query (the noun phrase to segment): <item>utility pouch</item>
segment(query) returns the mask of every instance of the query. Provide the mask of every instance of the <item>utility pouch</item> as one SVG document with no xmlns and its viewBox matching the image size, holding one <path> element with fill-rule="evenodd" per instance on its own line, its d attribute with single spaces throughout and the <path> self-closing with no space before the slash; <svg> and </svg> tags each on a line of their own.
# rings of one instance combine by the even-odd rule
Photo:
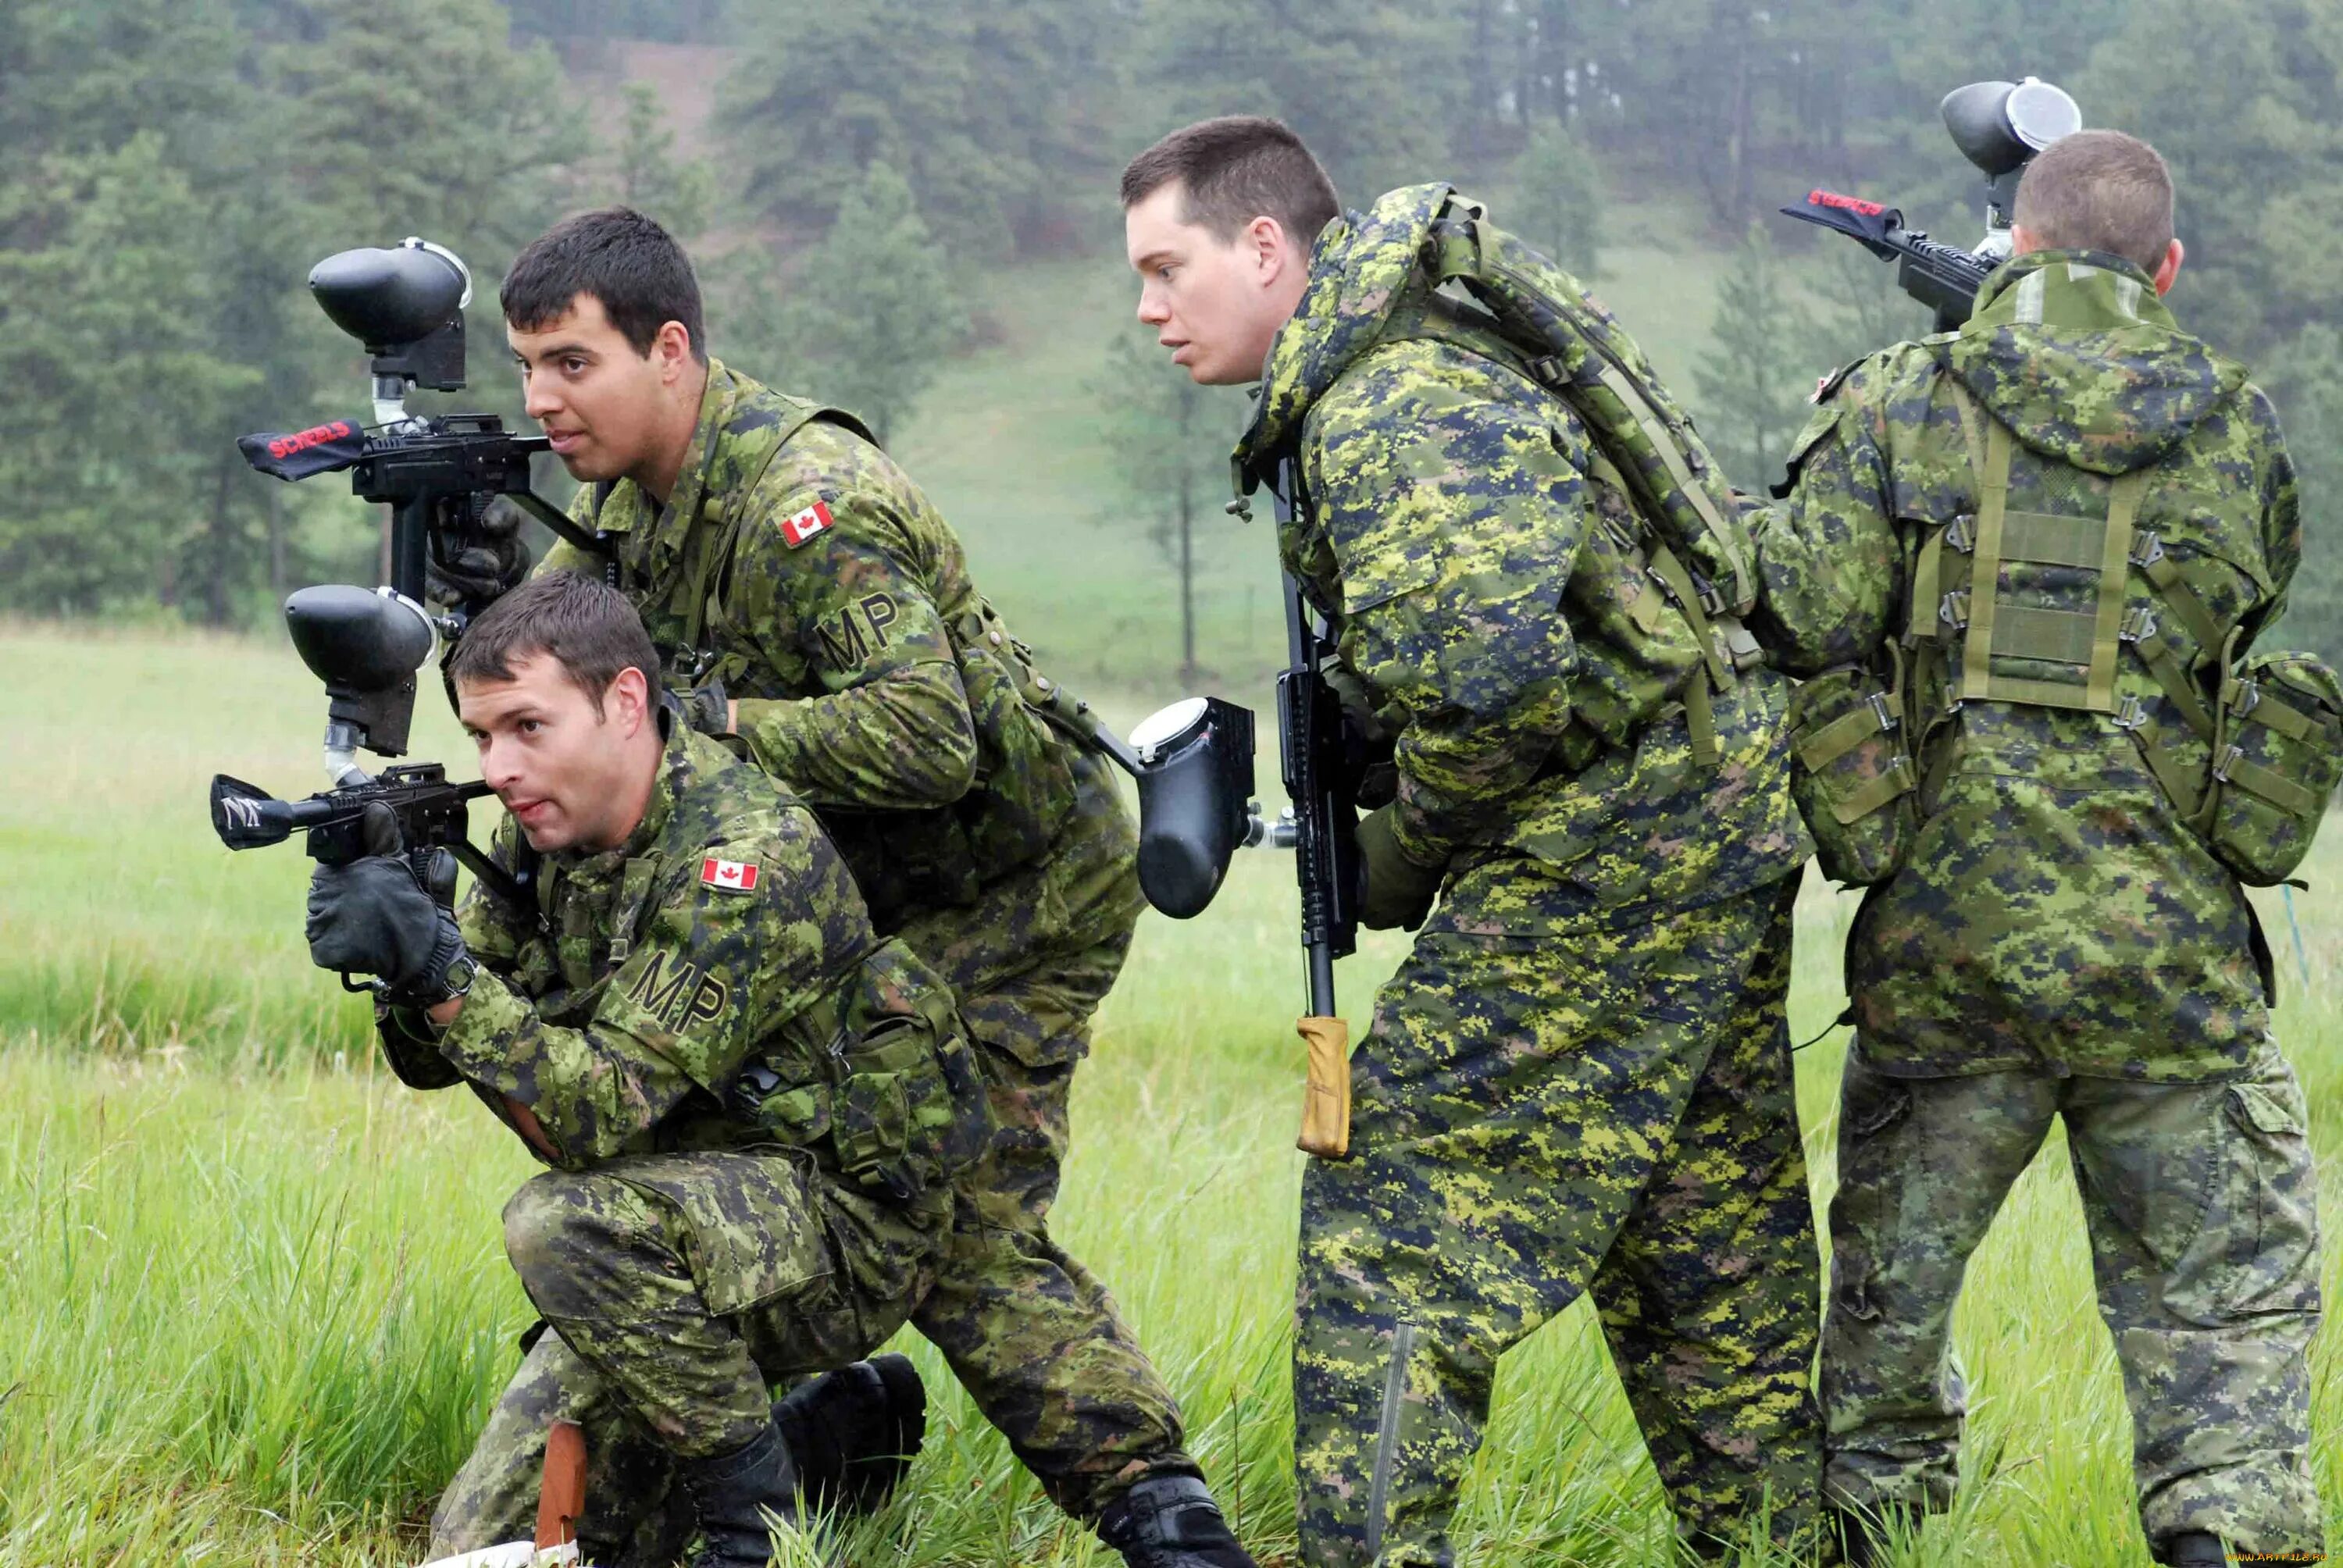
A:
<svg viewBox="0 0 2343 1568">
<path fill-rule="evenodd" d="M 922 972 L 890 961 L 891 956 L 910 960 L 898 942 L 866 959 L 858 995 L 846 1010 L 845 1028 L 833 1052 L 842 1076 L 831 1086 L 830 1135 L 843 1175 L 874 1195 L 905 1205 L 971 1164 L 990 1141 L 989 1111 L 981 1078 L 956 1016 L 950 992 Z"/>
<path fill-rule="evenodd" d="M 1903 712 L 1903 669 L 1899 652 L 1891 642 L 1892 678 L 1884 681 L 1875 670 L 1854 665 L 1835 667 L 1799 685 L 1788 701 L 1791 730 L 1790 790 L 1816 845 L 1816 859 L 1826 876 L 1846 886 L 1867 886 L 1888 879 L 1906 861 L 1917 829 L 1916 774 Z"/>
<path fill-rule="evenodd" d="M 2248 886 L 2268 886 L 2287 879 L 2307 855 L 2343 770 L 2343 686 L 2335 670 L 2312 654 L 2283 653 L 2258 656 L 2234 668 L 2224 681 L 2216 722 L 2217 728 L 2202 817 L 2204 835 L 2215 854 Z"/>
</svg>

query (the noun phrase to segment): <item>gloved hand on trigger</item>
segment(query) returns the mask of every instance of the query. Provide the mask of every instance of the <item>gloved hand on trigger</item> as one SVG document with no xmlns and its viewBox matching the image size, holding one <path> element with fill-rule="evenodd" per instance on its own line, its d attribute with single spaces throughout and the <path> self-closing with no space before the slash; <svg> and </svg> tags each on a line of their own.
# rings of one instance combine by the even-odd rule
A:
<svg viewBox="0 0 2343 1568">
<path fill-rule="evenodd" d="M 307 906 L 306 932 L 313 962 L 324 970 L 378 976 L 390 1000 L 426 1008 L 458 993 L 448 979 L 458 960 L 468 958 L 449 904 L 453 890 L 452 866 L 444 850 L 435 852 L 431 867 L 422 872 L 402 853 L 396 820 L 387 807 L 368 807 L 363 826 L 367 855 L 343 865 L 319 865 L 314 869 Z"/>
<path fill-rule="evenodd" d="M 488 499 L 478 522 L 442 563 L 436 548 L 427 553 L 426 598 L 444 608 L 466 604 L 479 607 L 502 596 L 527 578 L 532 562 L 529 548 L 518 534 L 527 512 L 509 498 L 499 496 Z"/>
<path fill-rule="evenodd" d="M 1384 805 L 1361 819 L 1355 831 L 1365 884 L 1360 902 L 1360 922 L 1369 929 L 1416 929 L 1427 916 L 1444 876 L 1444 867 L 1425 867 L 1409 858 L 1401 849 L 1394 835 L 1396 805 Z"/>
</svg>

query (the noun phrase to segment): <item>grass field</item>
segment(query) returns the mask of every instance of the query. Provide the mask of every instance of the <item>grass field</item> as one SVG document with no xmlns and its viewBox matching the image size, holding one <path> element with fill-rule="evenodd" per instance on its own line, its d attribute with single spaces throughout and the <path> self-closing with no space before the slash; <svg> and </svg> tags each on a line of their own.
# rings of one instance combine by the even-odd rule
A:
<svg viewBox="0 0 2343 1568">
<path fill-rule="evenodd" d="M 0 809 L 0 1564 L 412 1562 L 417 1524 L 516 1358 L 511 1341 L 530 1314 L 502 1259 L 496 1212 L 532 1165 L 468 1098 L 410 1094 L 371 1063 L 359 1005 L 305 963 L 297 931 L 305 860 L 291 848 L 230 857 L 208 834 L 202 792 L 216 768 L 287 793 L 312 789 L 319 699 L 289 652 L 256 642 L 0 625 L 0 727 L 9 756 Z M 1202 1458 L 1264 1562 L 1290 1562 L 1292 1504 L 1283 1376 L 1297 1188 L 1296 956 L 1286 864 L 1246 859 L 1211 912 L 1185 925 L 1150 916 L 1076 1091 L 1076 1139 L 1058 1229 L 1111 1284 L 1185 1403 Z M 1960 1509 L 1907 1563 L 2144 1563 L 2132 1516 L 2119 1380 L 2090 1302 L 2078 1210 L 2056 1148 L 2026 1179 L 1976 1268 L 1958 1328 L 1976 1392 L 1972 1475 Z M 1496 1565 L 1664 1563 L 1668 1526 L 1623 1400 L 1583 1311 L 1574 1311 L 1508 1362 L 1462 1524 L 1464 1562 Z M 932 1439 L 901 1502 L 848 1541 L 854 1563 L 1071 1565 L 1111 1561 L 1051 1512 L 921 1346 L 912 1346 L 939 1392 Z M 2343 922 L 2325 893 L 2343 867 L 2343 837 L 2322 848 L 2301 904 L 2315 990 L 2297 986 L 2289 950 L 2282 1034 L 2309 1087 L 2321 1155 L 2343 1147 L 2343 1050 L 2330 990 Z M 1802 1040 L 1838 1007 L 1835 954 L 1850 903 L 1809 888 L 1793 1020 Z M 1799 1058 L 1819 1197 L 1830 1183 L 1835 1039 Z M 2342 1496 L 2331 1430 L 2343 1404 L 2321 1355 L 2318 1468 L 2330 1500 Z M 1340 976 L 1354 1020 L 1399 950 L 1379 939 Z M 427 699 L 418 754 L 461 758 L 451 726 Z"/>
</svg>

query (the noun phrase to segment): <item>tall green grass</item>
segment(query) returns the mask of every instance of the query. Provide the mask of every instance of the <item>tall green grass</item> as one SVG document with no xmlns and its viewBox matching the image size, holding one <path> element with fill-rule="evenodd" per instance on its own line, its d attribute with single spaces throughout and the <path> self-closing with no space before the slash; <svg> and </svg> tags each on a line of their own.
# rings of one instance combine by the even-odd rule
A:
<svg viewBox="0 0 2343 1568">
<path fill-rule="evenodd" d="M 295 848 L 229 857 L 208 835 L 202 786 L 216 767 L 283 791 L 311 789 L 319 699 L 289 652 L 266 643 L 0 626 L 0 732 L 9 738 L 0 826 L 0 1564 L 412 1562 L 427 1508 L 518 1357 L 512 1340 L 530 1314 L 501 1257 L 497 1211 L 533 1166 L 468 1096 L 410 1094 L 371 1065 L 361 1005 L 306 964 L 297 930 L 306 862 Z M 1292 1561 L 1291 1412 L 1284 1380 L 1298 1188 L 1299 979 L 1288 863 L 1248 855 L 1211 911 L 1192 923 L 1148 918 L 1075 1093 L 1076 1139 L 1057 1230 L 1111 1286 L 1185 1403 L 1197 1450 L 1249 1542 L 1272 1564 Z M 1976 1261 L 1957 1325 L 1975 1398 L 1969 1477 L 1957 1513 L 1935 1524 L 1906 1564 L 2140 1563 L 2119 1380 L 2092 1304 L 2078 1208 L 2055 1140 Z M 1669 1523 L 1615 1380 L 1583 1308 L 1532 1341 L 1503 1367 L 1490 1440 L 1473 1470 L 1458 1530 L 1463 1562 L 1505 1567 L 1667 1563 Z M 911 1345 L 936 1393 L 930 1442 L 899 1504 L 849 1535 L 847 1560 L 867 1564 L 1091 1564 L 1110 1560 L 1048 1506 L 923 1346 Z M 2267 908 L 2285 978 L 2280 1032 L 2309 1090 L 2322 1162 L 2343 1141 L 2343 1056 L 2332 989 L 2343 925 L 2324 892 L 2343 870 L 2343 836 L 2321 848 L 2301 903 L 2313 988 L 2301 987 L 2280 909 Z M 1816 885 L 1803 900 L 1793 1024 L 1799 1040 L 1822 1031 L 1840 1005 L 1835 952 L 1853 905 Z M 1836 1035 L 1797 1059 L 1818 1198 L 1831 1184 Z M 1340 973 L 1345 1006 L 1359 1025 L 1401 945 L 1377 936 Z M 2331 1501 L 2342 1496 L 2330 1427 L 2343 1407 L 2321 1352 L 2316 1466 Z M 417 749 L 461 762 L 461 741 L 427 696 Z"/>
</svg>

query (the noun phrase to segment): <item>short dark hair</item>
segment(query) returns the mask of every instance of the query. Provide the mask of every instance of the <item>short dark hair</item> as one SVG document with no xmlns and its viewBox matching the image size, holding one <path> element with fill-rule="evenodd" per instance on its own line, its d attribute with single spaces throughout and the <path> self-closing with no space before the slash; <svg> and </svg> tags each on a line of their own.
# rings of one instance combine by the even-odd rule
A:
<svg viewBox="0 0 2343 1568">
<path fill-rule="evenodd" d="M 1231 240 L 1257 216 L 1274 217 L 1290 236 L 1306 247 L 1341 211 L 1334 186 L 1322 166 L 1298 136 L 1282 122 L 1263 116 L 1231 116 L 1201 121 L 1170 134 L 1131 160 L 1121 178 L 1121 201 L 1126 210 L 1176 180 L 1183 189 L 1182 221 L 1203 226 L 1223 243 Z"/>
<path fill-rule="evenodd" d="M 657 222 L 631 207 L 614 206 L 581 213 L 562 220 L 526 246 L 515 259 L 502 285 L 499 298 L 508 324 L 523 331 L 542 330 L 562 318 L 580 294 L 597 297 L 608 317 L 639 354 L 649 357 L 661 327 L 672 320 L 686 327 L 695 358 L 706 361 L 701 296 L 690 261 L 679 244 Z"/>
<path fill-rule="evenodd" d="M 557 570 L 531 578 L 498 599 L 467 627 L 444 664 L 442 674 L 452 705 L 460 681 L 513 679 L 515 663 L 541 654 L 552 657 L 601 713 L 604 696 L 612 681 L 628 668 L 640 669 L 653 692 L 661 688 L 660 660 L 651 638 L 631 602 L 598 578 L 572 570 Z"/>
<path fill-rule="evenodd" d="M 2098 129 L 2073 132 L 2036 154 L 2019 182 L 2011 219 L 2044 248 L 2095 250 L 2123 256 L 2152 274 L 2161 264 L 2174 236 L 2174 186 L 2166 162 L 2147 142 L 2119 131 Z"/>
</svg>

